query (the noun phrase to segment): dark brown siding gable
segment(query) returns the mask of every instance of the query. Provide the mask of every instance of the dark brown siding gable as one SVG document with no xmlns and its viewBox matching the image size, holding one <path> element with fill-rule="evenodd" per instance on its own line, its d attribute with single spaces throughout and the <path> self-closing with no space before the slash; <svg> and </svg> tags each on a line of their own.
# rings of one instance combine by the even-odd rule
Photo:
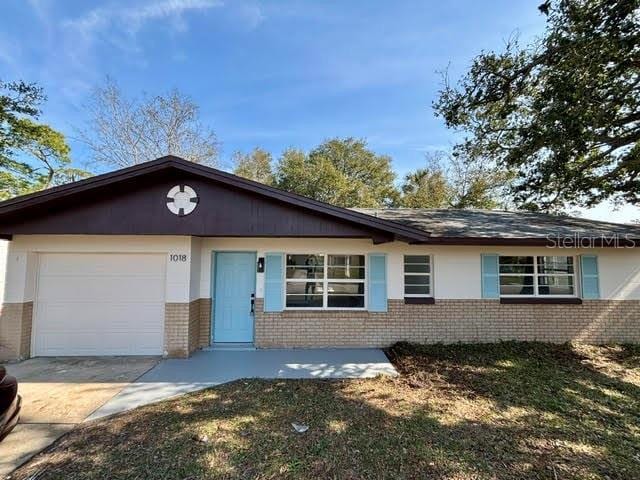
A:
<svg viewBox="0 0 640 480">
<path fill-rule="evenodd" d="M 160 234 L 210 236 L 254 236 L 371 238 L 378 242 L 394 240 L 394 233 L 348 221 L 325 213 L 271 198 L 178 169 L 169 168 L 110 184 L 26 206 L 0 215 L 0 234 L 116 234 L 131 235 Z M 197 208 L 187 216 L 178 216 L 170 212 L 166 205 L 168 192 L 174 185 L 192 186 L 199 198 Z"/>
</svg>

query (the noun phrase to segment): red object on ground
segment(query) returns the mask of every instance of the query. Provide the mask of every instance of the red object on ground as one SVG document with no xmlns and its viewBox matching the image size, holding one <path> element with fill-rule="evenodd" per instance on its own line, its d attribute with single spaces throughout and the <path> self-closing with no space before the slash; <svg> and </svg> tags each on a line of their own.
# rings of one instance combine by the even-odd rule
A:
<svg viewBox="0 0 640 480">
<path fill-rule="evenodd" d="M 17 394 L 18 388 L 17 380 L 13 377 L 6 374 L 6 369 L 0 365 L 0 442 L 14 428 L 18 421 L 21 407 L 21 397 Z"/>
</svg>

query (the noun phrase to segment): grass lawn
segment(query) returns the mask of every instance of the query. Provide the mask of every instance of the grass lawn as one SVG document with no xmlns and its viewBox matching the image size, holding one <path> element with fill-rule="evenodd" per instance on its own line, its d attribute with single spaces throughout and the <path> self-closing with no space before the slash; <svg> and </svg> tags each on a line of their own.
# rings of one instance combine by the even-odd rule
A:
<svg viewBox="0 0 640 480">
<path fill-rule="evenodd" d="M 421 346 L 398 344 L 387 352 L 401 373 L 401 377 L 335 381 L 311 380 L 240 381 L 150 406 L 78 428 L 16 472 L 12 478 L 25 479 L 37 473 L 37 479 L 153 479 L 246 478 L 355 479 L 359 478 L 510 479 L 640 479 L 640 346 L 597 347 L 527 343 L 505 343 L 491 345 Z M 295 433 L 290 422 L 309 424 L 307 433 Z"/>
</svg>

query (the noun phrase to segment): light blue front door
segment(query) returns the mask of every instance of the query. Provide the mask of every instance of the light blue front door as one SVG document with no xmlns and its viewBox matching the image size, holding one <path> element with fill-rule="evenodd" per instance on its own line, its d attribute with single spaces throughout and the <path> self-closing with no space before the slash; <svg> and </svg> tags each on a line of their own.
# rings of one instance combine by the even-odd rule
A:
<svg viewBox="0 0 640 480">
<path fill-rule="evenodd" d="M 256 258 L 255 253 L 239 252 L 216 252 L 214 256 L 214 292 L 213 341 L 217 343 L 226 342 L 253 342 L 254 324 L 252 297 L 255 293 L 255 280 Z"/>
</svg>

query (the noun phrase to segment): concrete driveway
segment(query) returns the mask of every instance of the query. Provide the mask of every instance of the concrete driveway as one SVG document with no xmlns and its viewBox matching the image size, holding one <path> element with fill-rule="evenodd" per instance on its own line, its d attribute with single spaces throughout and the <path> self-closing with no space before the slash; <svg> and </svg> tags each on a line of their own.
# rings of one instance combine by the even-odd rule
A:
<svg viewBox="0 0 640 480">
<path fill-rule="evenodd" d="M 46 447 L 83 420 L 126 387 L 158 363 L 159 358 L 143 357 L 117 357 L 85 358 L 75 357 L 71 358 L 40 358 L 30 359 L 19 363 L 7 365 L 8 372 L 17 378 L 19 383 L 19 393 L 23 400 L 20 422 L 14 430 L 0 445 L 0 478 L 3 478 L 21 464 Z"/>
</svg>

